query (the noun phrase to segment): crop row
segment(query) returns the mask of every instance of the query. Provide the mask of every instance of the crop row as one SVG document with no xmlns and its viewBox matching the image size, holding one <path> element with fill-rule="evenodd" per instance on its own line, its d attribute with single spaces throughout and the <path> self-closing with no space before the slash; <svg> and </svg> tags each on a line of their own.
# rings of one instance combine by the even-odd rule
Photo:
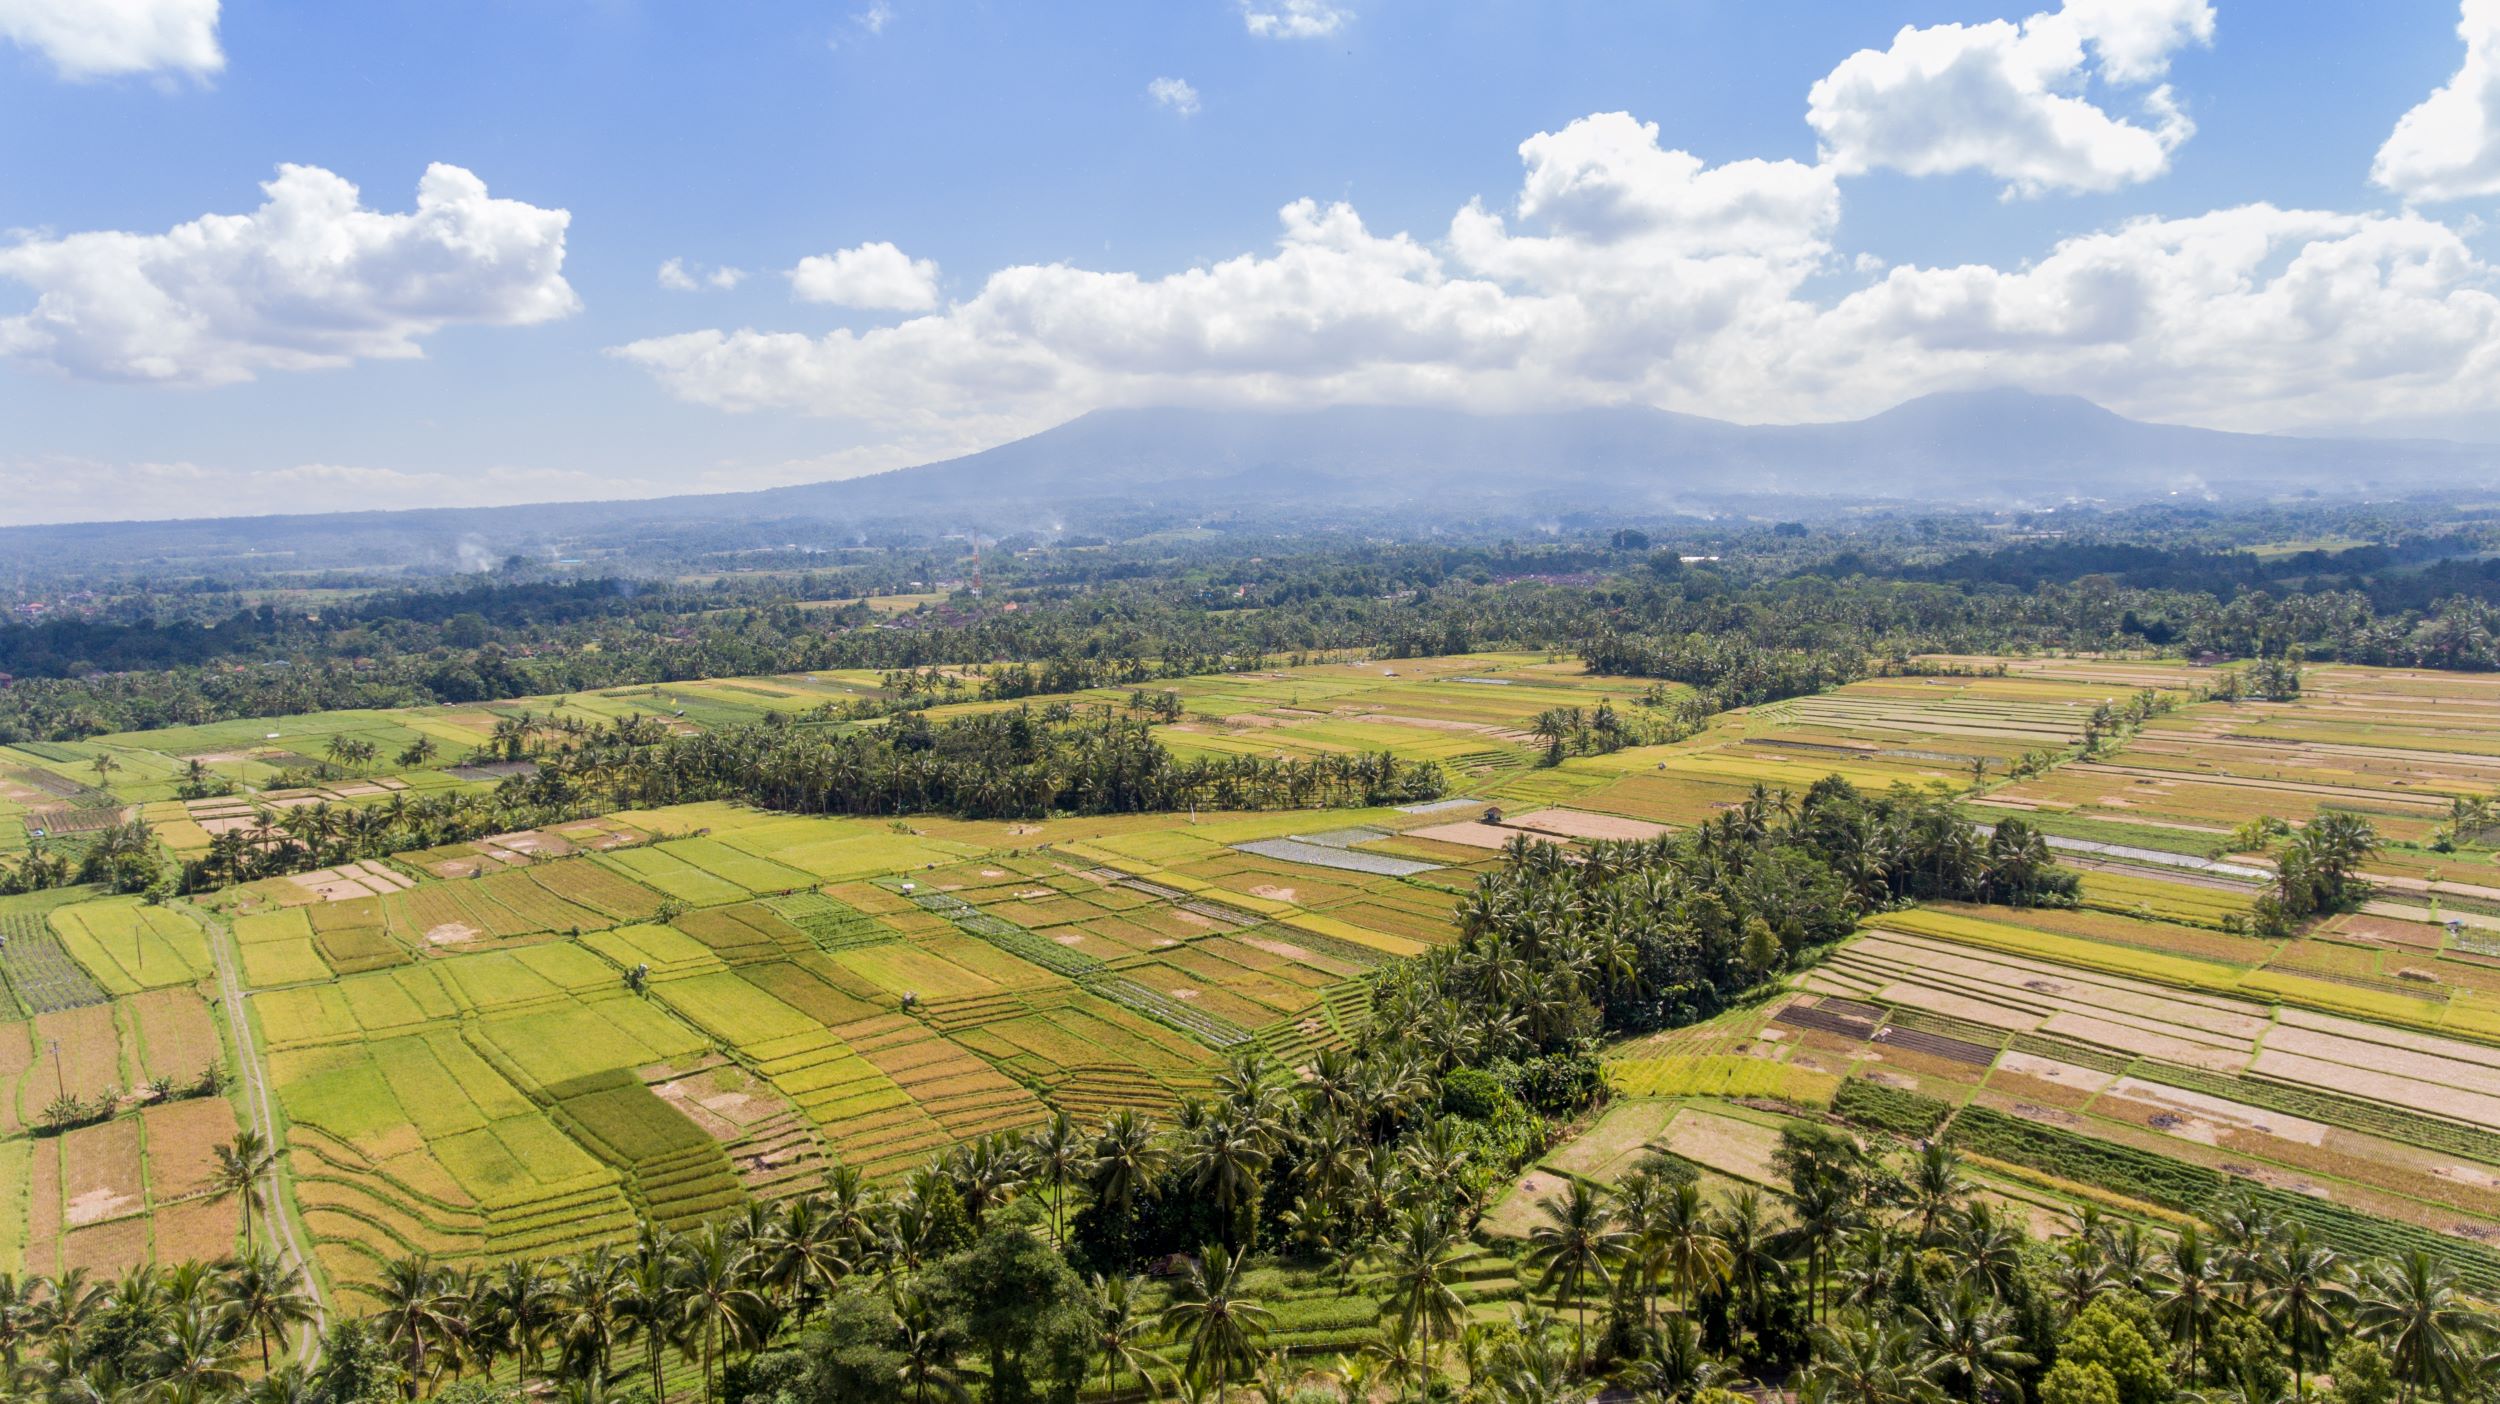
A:
<svg viewBox="0 0 2500 1404">
<path fill-rule="evenodd" d="M 1851 1079 L 1841 1084 L 1831 1103 L 1834 1112 L 1848 1120 L 1911 1139 L 1922 1139 L 1932 1135 L 1952 1109 L 1948 1104 L 1937 1099 L 1859 1079 Z"/>
<path fill-rule="evenodd" d="M 2306 1225 L 2321 1241 L 2354 1258 L 2381 1258 L 2421 1249 L 2453 1269 L 2469 1290 L 2486 1295 L 2500 1290 L 2500 1255 L 2436 1232 L 2372 1216 L 2341 1206 L 2146 1151 L 2044 1126 L 1986 1108 L 1966 1106 L 1951 1121 L 1950 1140 L 1969 1151 L 2146 1200 L 2208 1219 L 2232 1196 L 2247 1196 L 2281 1219 Z"/>
<path fill-rule="evenodd" d="M 106 1002 L 108 995 L 81 966 L 76 963 L 39 914 L 19 913 L 0 917 L 0 972 L 5 972 L 7 986 L 25 1013 L 40 1014 Z"/>
<path fill-rule="evenodd" d="M 992 916 L 947 893 L 913 893 L 912 900 L 924 909 L 938 913 L 960 929 L 1034 965 L 1073 979 L 1101 971 L 1104 963 L 1097 957 L 1065 947 L 996 916 Z"/>
<path fill-rule="evenodd" d="M 2385 1104 L 2329 1091 L 2257 1078 L 2247 1078 L 2148 1061 L 2135 1070 L 2143 1078 L 2481 1161 L 2500 1166 L 2500 1135 Z"/>
</svg>

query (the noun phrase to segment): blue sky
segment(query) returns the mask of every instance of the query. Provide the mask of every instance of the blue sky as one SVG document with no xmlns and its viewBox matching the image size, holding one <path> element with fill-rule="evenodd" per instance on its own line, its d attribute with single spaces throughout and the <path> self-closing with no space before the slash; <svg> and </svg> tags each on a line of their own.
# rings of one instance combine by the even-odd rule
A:
<svg viewBox="0 0 2500 1404">
<path fill-rule="evenodd" d="M 1160 0 L 1156 4 L 792 3 L 133 0 L 120 31 L 74 0 L 0 0 L 0 371 L 0 521 L 516 501 L 762 486 L 870 471 L 979 448 L 1107 404 L 1411 402 L 1498 409 L 1625 401 L 1766 421 L 1856 416 L 1930 390 L 2003 382 L 2081 393 L 2143 417 L 2248 429 L 2490 432 L 2500 346 L 2489 221 L 2500 179 L 2500 0 L 2376 7 L 2274 0 L 2085 0 L 2015 5 L 1708 0 L 1599 4 L 1394 0 Z"/>
</svg>

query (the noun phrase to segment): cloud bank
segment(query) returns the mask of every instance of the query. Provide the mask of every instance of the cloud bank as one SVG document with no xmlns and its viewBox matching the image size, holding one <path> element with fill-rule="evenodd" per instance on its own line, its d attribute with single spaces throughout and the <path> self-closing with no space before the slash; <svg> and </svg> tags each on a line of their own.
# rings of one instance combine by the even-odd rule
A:
<svg viewBox="0 0 2500 1404">
<path fill-rule="evenodd" d="M 354 184 L 318 167 L 286 165 L 263 188 L 267 200 L 250 214 L 204 216 L 162 233 L 88 232 L 0 246 L 0 277 L 34 290 L 34 306 L 21 316 L 0 317 L 0 355 L 88 379 L 215 385 L 250 380 L 263 371 L 339 367 L 361 359 L 418 358 L 423 337 L 452 324 L 522 326 L 562 318 L 580 306 L 561 273 L 569 214 L 490 196 L 484 181 L 460 167 L 437 164 L 425 171 L 412 213 L 385 213 L 366 208 Z"/>
</svg>

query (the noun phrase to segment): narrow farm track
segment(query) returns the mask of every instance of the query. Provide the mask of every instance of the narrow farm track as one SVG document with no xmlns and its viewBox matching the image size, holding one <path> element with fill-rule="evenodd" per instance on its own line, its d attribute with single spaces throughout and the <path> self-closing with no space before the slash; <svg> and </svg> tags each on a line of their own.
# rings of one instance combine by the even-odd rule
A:
<svg viewBox="0 0 2500 1404">
<path fill-rule="evenodd" d="M 229 923 L 193 907 L 190 914 L 207 928 L 229 1029 L 233 1038 L 248 1118 L 283 1166 L 284 1143 L 268 1088 L 265 1070 L 248 1014 L 235 940 Z M 267 1194 L 263 1222 L 273 1226 L 280 1251 L 297 1275 L 314 1307 L 314 1315 L 297 1345 L 298 1356 L 308 1365 L 317 1362 L 320 1342 L 329 1324 L 330 1303 L 326 1300 L 318 1273 L 314 1270 L 307 1239 L 284 1193 L 278 1191 L 278 1171 L 273 1167 L 271 1193 Z"/>
</svg>

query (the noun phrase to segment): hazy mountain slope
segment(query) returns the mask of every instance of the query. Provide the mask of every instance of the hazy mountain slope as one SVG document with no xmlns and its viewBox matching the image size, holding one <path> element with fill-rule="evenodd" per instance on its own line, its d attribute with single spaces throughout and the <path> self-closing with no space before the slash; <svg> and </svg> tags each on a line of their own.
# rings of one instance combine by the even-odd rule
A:
<svg viewBox="0 0 2500 1404">
<path fill-rule="evenodd" d="M 1380 512 L 1417 525 L 1441 517 L 1649 511 L 1766 495 L 2043 504 L 2074 497 L 2127 500 L 2177 493 L 2390 492 L 2488 487 L 2500 465 L 2500 447 L 2417 440 L 2340 440 L 2229 433 L 2132 421 L 2078 398 L 1998 390 L 1927 396 L 1858 422 L 1748 426 L 1643 408 L 1597 408 L 1498 416 L 1434 409 L 1359 406 L 1275 412 L 1161 408 L 1097 411 L 1028 438 L 948 461 L 857 479 L 756 492 L 626 502 L 0 529 L 0 564 L 19 551 L 152 563 L 167 569 L 242 552 L 291 554 L 304 567 L 411 561 L 475 565 L 508 551 L 587 543 L 614 553 L 681 546 L 699 536 L 707 548 L 827 539 L 881 523 L 1007 531 L 1116 514 L 1127 522 L 1216 511 L 1253 512 L 1269 524 Z"/>
</svg>

